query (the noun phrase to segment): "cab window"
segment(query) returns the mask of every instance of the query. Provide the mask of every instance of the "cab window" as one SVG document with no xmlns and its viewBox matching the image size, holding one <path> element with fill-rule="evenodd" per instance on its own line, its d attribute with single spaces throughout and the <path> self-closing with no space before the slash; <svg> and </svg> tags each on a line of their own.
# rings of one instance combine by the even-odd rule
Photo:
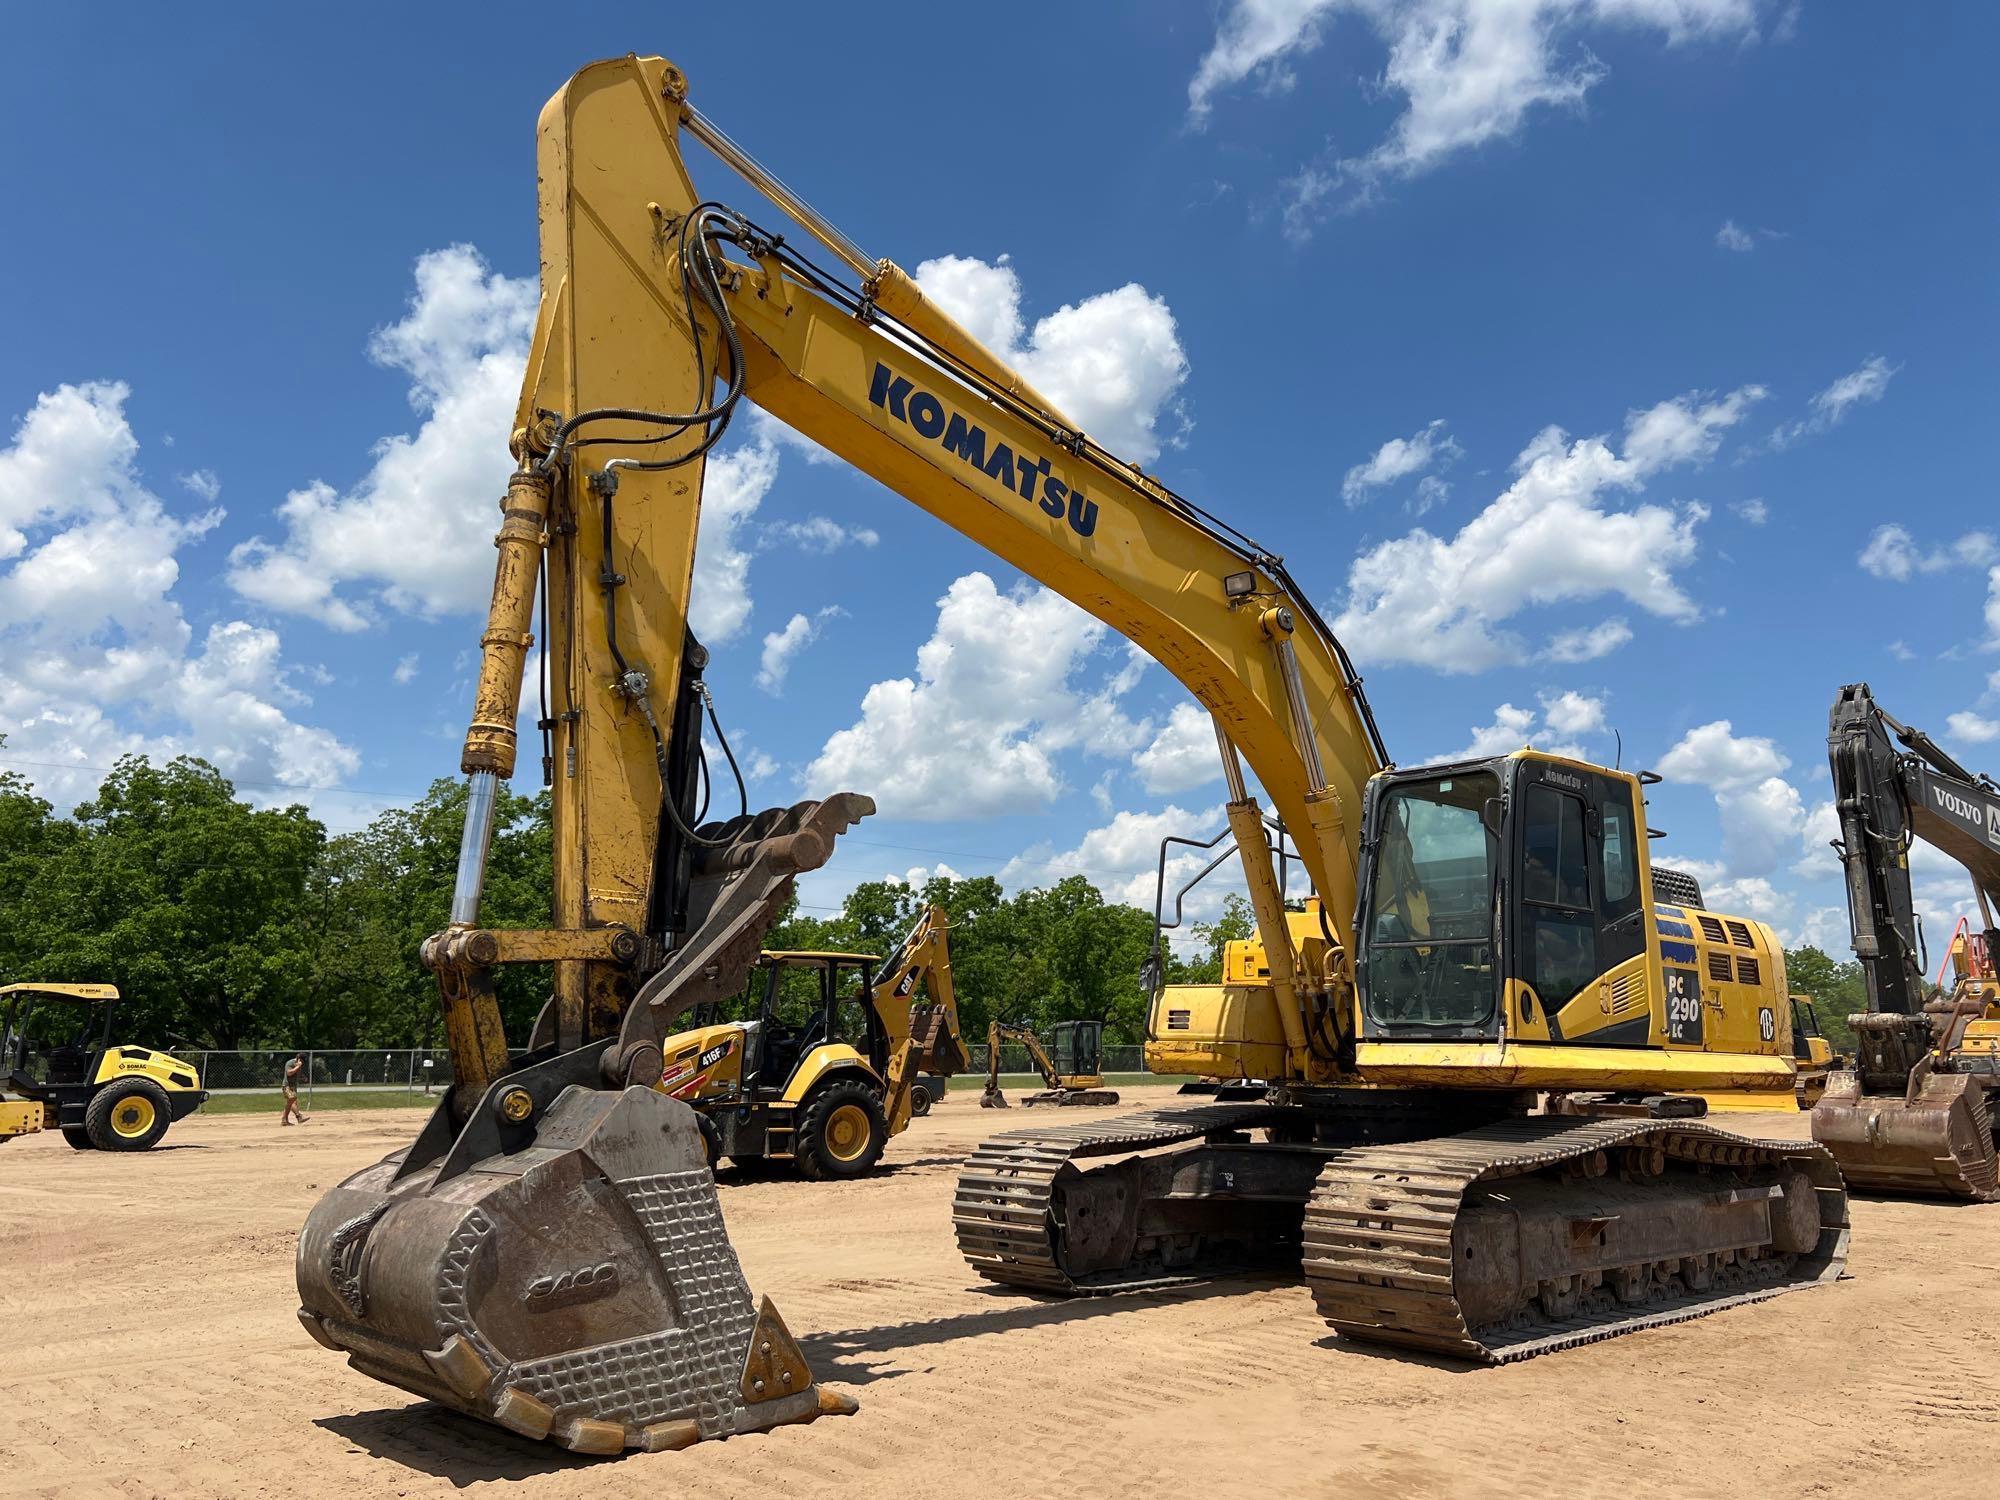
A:
<svg viewBox="0 0 2000 1500">
<path fill-rule="evenodd" d="M 1591 907 L 1586 850 L 1584 808 L 1580 799 L 1545 785 L 1530 786 L 1526 795 L 1525 863 L 1522 896 L 1529 902 L 1584 911 Z"/>
</svg>

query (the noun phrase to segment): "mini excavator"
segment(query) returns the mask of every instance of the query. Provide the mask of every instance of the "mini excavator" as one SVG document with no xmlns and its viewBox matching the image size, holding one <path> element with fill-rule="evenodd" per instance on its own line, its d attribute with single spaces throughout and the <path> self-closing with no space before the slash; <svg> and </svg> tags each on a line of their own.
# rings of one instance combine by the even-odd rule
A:
<svg viewBox="0 0 2000 1500">
<path fill-rule="evenodd" d="M 1006 1108 L 1011 1106 L 999 1084 L 1002 1044 L 1010 1042 L 1021 1045 L 1046 1086 L 1043 1091 L 1023 1097 L 1023 1106 L 1091 1107 L 1118 1104 L 1119 1093 L 1102 1087 L 1102 1021 L 1074 1020 L 1054 1024 L 1046 1047 L 1031 1027 L 1006 1025 L 997 1021 L 989 1022 L 987 1080 L 980 1100 L 982 1108 Z"/>
<path fill-rule="evenodd" d="M 727 756 L 686 618 L 705 457 L 746 399 L 1128 637 L 1207 708 L 1265 961 L 1264 1002 L 1202 1017 L 1221 1045 L 1256 1045 L 1264 1098 L 1010 1133 L 979 1147 L 959 1180 L 953 1212 L 960 1248 L 981 1276 L 1040 1293 L 1094 1292 L 1302 1262 L 1323 1314 L 1344 1337 L 1483 1361 L 1513 1359 L 1830 1280 L 1847 1256 L 1846 1194 L 1823 1146 L 1743 1138 L 1692 1118 L 1561 1114 L 1547 1097 L 1793 1088 L 1782 952 L 1769 928 L 1656 895 L 1638 776 L 1538 752 L 1394 769 L 1348 656 L 1278 556 L 1098 443 L 1046 395 L 964 330 L 892 261 L 871 259 L 700 113 L 677 67 L 635 55 L 585 67 L 542 110 L 537 141 L 543 293 L 520 402 L 464 770 L 469 804 L 448 926 L 422 948 L 437 978 L 456 1082 L 414 1143 L 330 1190 L 308 1218 L 296 1254 L 302 1322 L 358 1371 L 580 1453 L 669 1448 L 854 1408 L 819 1385 L 775 1308 L 752 1300 L 724 1229 L 695 1111 L 659 1091 L 664 1042 L 689 1008 L 739 991 L 795 875 L 825 862 L 839 833 L 873 809 L 861 794 L 709 818 L 702 716 Z M 538 595 L 544 611 L 543 771 L 553 787 L 554 922 L 542 931 L 488 929 L 478 915 L 497 784 L 515 771 L 517 714 Z M 492 976 L 514 962 L 552 965 L 553 992 L 520 1059 L 510 1061 Z M 682 151 L 696 139 L 800 226 L 798 243 L 695 188 Z M 1295 849 L 1312 894 L 1288 912 L 1248 767 Z"/>
<path fill-rule="evenodd" d="M 1990 1096 L 2000 1085 L 2000 987 L 1994 982 L 1993 961 L 2000 948 L 1993 910 L 2000 901 L 2000 785 L 1963 767 L 1923 732 L 1903 725 L 1877 705 L 1866 683 L 1843 687 L 1831 710 L 1828 742 L 1854 951 L 1863 972 L 1868 1009 L 1849 1018 L 1858 1045 L 1854 1066 L 1834 1074 L 1811 1115 L 1813 1138 L 1831 1149 L 1847 1181 L 1856 1186 L 1971 1201 L 2000 1199 L 2000 1148 Z M 1957 972 L 1951 990 L 1929 1001 L 1908 856 L 1918 838 L 1960 863 L 1970 875 L 1981 918 L 1980 933 L 1955 932 L 1946 961 Z"/>
</svg>

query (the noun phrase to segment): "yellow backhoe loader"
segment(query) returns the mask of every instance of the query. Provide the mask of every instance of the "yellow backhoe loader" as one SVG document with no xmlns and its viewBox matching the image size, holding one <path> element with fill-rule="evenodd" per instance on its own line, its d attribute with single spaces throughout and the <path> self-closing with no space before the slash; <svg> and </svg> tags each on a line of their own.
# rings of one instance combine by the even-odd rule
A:
<svg viewBox="0 0 2000 1500">
<path fill-rule="evenodd" d="M 1812 1136 L 1831 1150 L 1848 1182 L 1862 1188 L 1975 1201 L 2000 1200 L 2000 1131 L 1991 1097 L 2000 1084 L 2000 990 L 1992 979 L 1992 955 L 2000 950 L 1993 909 L 2000 900 L 2000 785 L 1965 769 L 1923 732 L 1903 725 L 1878 707 L 1866 683 L 1843 687 L 1830 712 L 1829 750 L 1854 949 L 1866 986 L 1868 1011 L 1849 1017 L 1857 1043 L 1853 1066 L 1834 1073 L 1812 1113 Z M 1958 971 L 1952 990 L 1937 1001 L 1928 999 L 1907 853 L 1920 838 L 1961 864 L 1970 876 L 1984 927 L 1978 936 L 1956 934 L 1950 959 Z"/>
<path fill-rule="evenodd" d="M 953 1207 L 960 1246 L 980 1275 L 1042 1293 L 1105 1290 L 1302 1262 L 1325 1316 L 1344 1336 L 1480 1361 L 1511 1359 L 1832 1279 L 1847 1257 L 1846 1194 L 1824 1147 L 1744 1138 L 1691 1118 L 1592 1118 L 1541 1110 L 1543 1097 L 1792 1090 L 1782 951 L 1762 924 L 1717 916 L 1721 937 L 1700 936 L 1692 911 L 1654 895 L 1640 778 L 1535 751 L 1414 769 L 1392 769 L 1349 658 L 1276 554 L 1111 452 L 934 304 L 900 267 L 868 257 L 699 112 L 681 72 L 661 58 L 624 57 L 584 68 L 542 110 L 537 144 L 543 294 L 520 402 L 465 770 L 469 805 L 449 923 L 423 950 L 437 977 L 457 1082 L 413 1144 L 333 1188 L 311 1213 L 297 1247 L 301 1318 L 314 1337 L 382 1380 L 579 1452 L 666 1448 L 853 1408 L 819 1386 L 774 1308 L 753 1303 L 725 1233 L 695 1111 L 659 1091 L 664 1043 L 688 1009 L 739 991 L 791 881 L 873 804 L 853 793 L 779 810 L 705 819 L 701 718 L 716 728 L 686 612 L 706 454 L 747 400 L 1124 634 L 1179 680 L 1212 715 L 1234 840 L 1265 951 L 1268 1001 L 1205 1017 L 1220 1046 L 1255 1043 L 1267 1097 L 1003 1135 L 968 1161 Z M 513 774 L 523 675 L 544 573 L 545 750 L 552 790 L 555 914 L 547 931 L 483 928 L 478 910 L 497 782 Z M 554 992 L 520 1061 L 509 1061 L 492 975 L 509 963 L 554 964 Z M 782 236 L 691 181 L 682 138 L 694 137 L 796 221 Z M 1312 892 L 1288 912 L 1246 761 Z"/>
<path fill-rule="evenodd" d="M 969 1068 L 950 975 L 947 914 L 937 906 L 927 908 L 886 963 L 877 955 L 829 952 L 765 952 L 740 997 L 716 1007 L 716 1016 L 661 1043 L 666 1067 L 658 1089 L 696 1109 L 711 1168 L 723 1156 L 736 1163 L 765 1159 L 792 1160 L 803 1175 L 815 1179 L 857 1177 L 874 1168 L 888 1140 L 931 1105 L 923 1075 L 947 1077 Z"/>
<path fill-rule="evenodd" d="M 1023 1046 L 1045 1085 L 1045 1091 L 1024 1096 L 1022 1106 L 1050 1105 L 1067 1107 L 1106 1106 L 1120 1102 L 1117 1091 L 1102 1088 L 1101 1045 L 1102 1023 L 1094 1020 L 1075 1020 L 1054 1024 L 1047 1047 L 1031 1028 L 989 1022 L 987 1079 L 980 1101 L 983 1108 L 1011 1107 L 999 1084 L 1002 1043 L 1012 1042 Z"/>
<path fill-rule="evenodd" d="M 197 1109 L 206 1099 L 196 1068 L 164 1052 L 131 1044 L 111 1044 L 111 1027 L 120 992 L 111 984 L 18 983 L 0 987 L 0 1056 L 7 1071 L 4 1093 L 0 1093 L 0 1142 L 48 1128 L 59 1129 L 68 1145 L 79 1150 L 133 1151 L 150 1149 L 163 1138 L 171 1124 Z"/>
</svg>

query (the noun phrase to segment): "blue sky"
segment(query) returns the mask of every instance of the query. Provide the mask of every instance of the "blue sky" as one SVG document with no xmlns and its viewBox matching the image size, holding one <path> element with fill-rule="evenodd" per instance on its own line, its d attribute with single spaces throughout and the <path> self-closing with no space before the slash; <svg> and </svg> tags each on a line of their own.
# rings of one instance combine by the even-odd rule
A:
<svg viewBox="0 0 2000 1500">
<path fill-rule="evenodd" d="M 1980 767 L 2000 760 L 2000 543 L 1988 534 L 1994 437 L 1994 13 L 1986 7 L 1795 5 L 1764 0 L 1231 0 L 1010 8 L 1004 33 L 972 10 L 781 8 L 756 22 L 597 4 L 551 30 L 545 8 L 350 6 L 323 20 L 301 10 L 40 7 L 15 14 L 5 121 L 17 218 L 0 254 L 14 297 L 0 365 L 0 758 L 67 804 L 122 750 L 208 754 L 260 799 L 302 798 L 340 829 L 454 771 L 534 270 L 533 119 L 579 64 L 624 50 L 661 51 L 688 71 L 697 103 L 865 246 L 910 268 L 1086 421 L 1284 556 L 1360 657 L 1393 754 L 1404 763 L 1531 740 L 1671 773 L 1653 796 L 1659 858 L 1697 866 L 1723 900 L 1844 952 L 1844 916 L 1825 837 L 1824 713 L 1838 685 L 1856 679 Z M 769 803 L 846 784 L 885 803 L 806 896 L 826 907 L 854 880 L 936 867 L 1033 883 L 1078 870 L 1138 898 L 1160 833 L 1219 827 L 1213 750 L 1172 679 L 894 496 L 746 422 L 711 475 L 698 610 L 721 708 Z M 1958 914 L 1963 882 L 1919 860 L 1934 923 Z M 704 188 L 775 219 L 715 163 L 693 158 Z"/>
</svg>

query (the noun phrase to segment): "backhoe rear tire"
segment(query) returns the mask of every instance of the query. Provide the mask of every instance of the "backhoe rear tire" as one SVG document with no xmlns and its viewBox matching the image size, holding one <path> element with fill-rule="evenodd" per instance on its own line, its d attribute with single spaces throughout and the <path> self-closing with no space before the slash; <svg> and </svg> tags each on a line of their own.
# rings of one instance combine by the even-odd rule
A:
<svg viewBox="0 0 2000 1500">
<path fill-rule="evenodd" d="M 124 1079 L 105 1085 L 91 1098 L 85 1112 L 85 1128 L 92 1146 L 107 1151 L 137 1151 L 149 1149 L 163 1137 L 172 1119 L 165 1089 L 147 1079 Z"/>
<path fill-rule="evenodd" d="M 877 1164 L 887 1141 L 887 1124 L 880 1098 L 872 1088 L 856 1079 L 836 1079 L 818 1091 L 803 1109 L 797 1129 L 794 1154 L 801 1175 L 813 1180 L 847 1179 L 862 1176 Z"/>
<path fill-rule="evenodd" d="M 911 1111 L 913 1116 L 921 1118 L 929 1114 L 932 1101 L 928 1090 L 920 1082 L 911 1092 Z"/>
</svg>

